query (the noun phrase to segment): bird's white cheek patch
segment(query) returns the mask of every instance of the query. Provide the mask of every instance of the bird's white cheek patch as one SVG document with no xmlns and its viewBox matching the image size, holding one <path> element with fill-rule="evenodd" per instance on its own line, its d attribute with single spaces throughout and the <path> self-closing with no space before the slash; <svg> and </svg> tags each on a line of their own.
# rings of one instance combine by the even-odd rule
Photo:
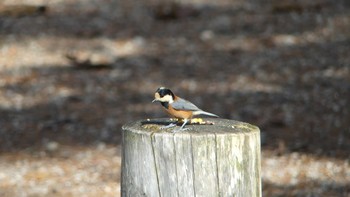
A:
<svg viewBox="0 0 350 197">
<path fill-rule="evenodd" d="M 155 93 L 155 99 L 158 100 L 160 99 L 160 97 L 159 93 Z"/>
<path fill-rule="evenodd" d="M 173 101 L 173 99 L 171 95 L 166 95 L 161 99 L 164 99 L 165 103 L 166 102 L 172 103 Z"/>
<path fill-rule="evenodd" d="M 163 102 L 167 102 L 172 103 L 173 101 L 173 99 L 171 95 L 165 95 L 165 96 L 160 98 L 160 97 L 155 99 L 159 100 L 157 101 Z"/>
</svg>

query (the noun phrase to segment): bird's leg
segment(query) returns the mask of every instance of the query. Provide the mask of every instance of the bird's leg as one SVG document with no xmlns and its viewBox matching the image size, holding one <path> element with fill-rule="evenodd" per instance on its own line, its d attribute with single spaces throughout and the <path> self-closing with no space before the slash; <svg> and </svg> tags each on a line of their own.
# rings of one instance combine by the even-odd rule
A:
<svg viewBox="0 0 350 197">
<path fill-rule="evenodd" d="M 184 123 L 182 125 L 179 129 L 175 129 L 173 130 L 174 134 L 175 132 L 188 130 L 188 128 L 184 128 L 184 126 L 190 121 L 187 119 L 183 119 Z"/>
<path fill-rule="evenodd" d="M 189 120 L 188 119 L 184 119 L 184 122 L 181 127 L 180 130 L 182 130 L 185 125 L 186 125 Z"/>
</svg>

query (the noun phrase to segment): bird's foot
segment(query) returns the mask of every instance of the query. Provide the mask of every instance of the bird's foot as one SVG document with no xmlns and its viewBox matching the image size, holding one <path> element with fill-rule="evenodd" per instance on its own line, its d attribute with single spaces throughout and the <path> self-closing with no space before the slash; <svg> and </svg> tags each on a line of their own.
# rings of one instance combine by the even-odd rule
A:
<svg viewBox="0 0 350 197">
<path fill-rule="evenodd" d="M 178 124 L 174 123 L 170 123 L 169 125 L 160 127 L 160 129 L 166 129 L 174 127 Z"/>
</svg>

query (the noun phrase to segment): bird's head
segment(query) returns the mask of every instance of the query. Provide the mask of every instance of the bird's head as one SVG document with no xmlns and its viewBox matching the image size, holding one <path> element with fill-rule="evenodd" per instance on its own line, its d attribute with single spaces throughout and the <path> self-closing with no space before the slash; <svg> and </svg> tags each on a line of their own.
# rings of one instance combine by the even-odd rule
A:
<svg viewBox="0 0 350 197">
<path fill-rule="evenodd" d="M 159 87 L 155 93 L 155 99 L 151 102 L 157 102 L 155 101 L 161 102 L 165 102 L 170 103 L 174 102 L 175 96 L 173 92 L 169 89 L 164 87 L 160 87 L 160 89 Z"/>
</svg>

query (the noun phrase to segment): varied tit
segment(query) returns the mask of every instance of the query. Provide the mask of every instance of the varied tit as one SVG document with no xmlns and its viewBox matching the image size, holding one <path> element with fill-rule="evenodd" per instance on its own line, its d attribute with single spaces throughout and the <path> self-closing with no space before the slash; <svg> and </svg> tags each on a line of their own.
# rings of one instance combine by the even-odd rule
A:
<svg viewBox="0 0 350 197">
<path fill-rule="evenodd" d="M 183 130 L 183 128 L 193 116 L 198 115 L 205 115 L 209 116 L 218 117 L 218 116 L 212 113 L 206 112 L 200 109 L 192 103 L 175 95 L 171 90 L 164 87 L 159 87 L 161 88 L 158 88 L 155 94 L 155 98 L 152 102 L 156 101 L 160 102 L 166 111 L 171 117 L 179 119 L 183 119 L 183 123 L 184 122 L 179 130 Z M 173 123 L 163 128 L 167 128 L 172 127 L 177 125 Z"/>
</svg>

